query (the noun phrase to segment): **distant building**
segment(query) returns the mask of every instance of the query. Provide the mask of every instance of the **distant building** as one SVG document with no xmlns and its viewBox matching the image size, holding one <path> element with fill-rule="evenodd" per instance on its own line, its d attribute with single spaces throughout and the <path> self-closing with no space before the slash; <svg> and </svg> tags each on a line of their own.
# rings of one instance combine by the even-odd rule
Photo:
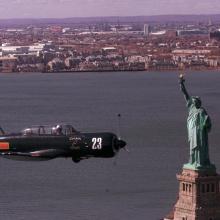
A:
<svg viewBox="0 0 220 220">
<path fill-rule="evenodd" d="M 144 36 L 149 36 L 150 30 L 150 26 L 148 24 L 144 24 Z"/>
<path fill-rule="evenodd" d="M 70 31 L 70 28 L 63 28 L 62 31 L 62 33 L 66 33 Z"/>
<path fill-rule="evenodd" d="M 8 73 L 13 72 L 15 72 L 17 68 L 17 58 L 13 57 L 0 57 L 0 72 Z"/>
<path fill-rule="evenodd" d="M 160 30 L 162 31 L 151 32 L 150 35 L 158 36 L 163 35 L 165 35 L 167 31 L 165 30 Z"/>
<path fill-rule="evenodd" d="M 32 54 L 39 55 L 40 52 L 42 52 L 45 46 L 46 45 L 41 43 L 37 43 L 29 46 L 11 46 L 6 44 L 2 44 L 2 46 L 0 48 L 1 52 L 2 50 L 2 55 L 5 56 L 9 55 L 24 54 Z"/>
<path fill-rule="evenodd" d="M 114 47 L 103 47 L 102 50 L 105 51 L 112 52 L 116 51 L 116 48 Z"/>
<path fill-rule="evenodd" d="M 220 40 L 220 30 L 216 31 L 210 33 L 210 38 L 213 39 Z"/>
<path fill-rule="evenodd" d="M 24 32 L 24 29 L 15 28 L 13 29 L 12 27 L 11 29 L 7 29 L 6 32 L 16 33 L 20 32 Z"/>
<path fill-rule="evenodd" d="M 110 46 L 108 47 L 104 47 L 101 49 L 103 54 L 113 54 L 117 53 L 117 48 Z"/>
<path fill-rule="evenodd" d="M 177 30 L 177 36 L 199 36 L 197 35 L 202 36 L 209 36 L 209 31 L 207 30 L 193 29 L 189 29 L 191 30 Z"/>
<path fill-rule="evenodd" d="M 52 61 L 48 62 L 47 66 L 47 70 L 50 72 L 57 72 L 61 71 L 65 69 L 65 65 L 63 61 L 62 60 L 58 58 L 54 58 Z"/>
<path fill-rule="evenodd" d="M 212 21 L 210 17 L 208 21 L 208 26 L 212 26 Z"/>
<path fill-rule="evenodd" d="M 188 55 L 195 54 L 197 55 L 202 54 L 206 55 L 204 54 L 210 54 L 211 52 L 211 50 L 203 49 L 193 49 L 195 50 L 191 49 L 175 49 L 171 52 L 174 54 L 183 54 Z"/>
<path fill-rule="evenodd" d="M 57 25 L 53 25 L 49 27 L 48 26 L 48 30 L 52 33 L 62 33 L 63 28 L 61 26 Z"/>
</svg>

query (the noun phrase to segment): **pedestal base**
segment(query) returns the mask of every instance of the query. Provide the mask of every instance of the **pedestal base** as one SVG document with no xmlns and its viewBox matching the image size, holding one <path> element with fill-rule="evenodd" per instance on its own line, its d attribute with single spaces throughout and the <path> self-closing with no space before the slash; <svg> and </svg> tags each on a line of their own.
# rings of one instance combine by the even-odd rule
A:
<svg viewBox="0 0 220 220">
<path fill-rule="evenodd" d="M 211 174 L 216 173 L 216 169 L 215 165 L 211 164 L 204 166 L 204 165 L 202 166 L 198 164 L 194 164 L 186 163 L 188 164 L 184 164 L 183 169 L 192 170 L 199 172 L 199 173 L 204 172 Z"/>
<path fill-rule="evenodd" d="M 181 174 L 177 175 L 177 178 L 179 182 L 179 194 L 178 199 L 174 207 L 174 213 L 163 219 L 166 220 L 220 220 L 220 192 L 219 188 L 220 184 L 220 176 L 216 172 L 213 166 L 207 169 L 201 169 L 197 170 L 187 169 L 185 165 Z"/>
</svg>

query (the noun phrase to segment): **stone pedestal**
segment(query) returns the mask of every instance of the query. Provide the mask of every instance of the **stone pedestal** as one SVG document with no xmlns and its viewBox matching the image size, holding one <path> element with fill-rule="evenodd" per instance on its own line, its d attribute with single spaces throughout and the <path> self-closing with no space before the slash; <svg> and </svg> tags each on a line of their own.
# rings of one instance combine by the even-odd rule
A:
<svg viewBox="0 0 220 220">
<path fill-rule="evenodd" d="M 177 179 L 179 182 L 179 194 L 178 199 L 174 207 L 173 213 L 168 217 L 163 219 L 184 220 L 220 220 L 220 176 L 216 173 L 215 169 L 199 170 L 194 170 L 183 168 L 182 173 L 177 175 Z"/>
</svg>

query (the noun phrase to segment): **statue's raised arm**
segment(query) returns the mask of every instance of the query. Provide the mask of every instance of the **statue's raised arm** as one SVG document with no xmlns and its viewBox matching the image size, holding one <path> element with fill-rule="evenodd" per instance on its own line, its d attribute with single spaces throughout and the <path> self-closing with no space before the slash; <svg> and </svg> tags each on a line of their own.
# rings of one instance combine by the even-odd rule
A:
<svg viewBox="0 0 220 220">
<path fill-rule="evenodd" d="M 190 97 L 185 87 L 185 83 L 184 85 L 185 80 L 182 74 L 180 74 L 179 79 L 180 88 L 184 95 L 185 100 L 188 102 L 190 99 Z"/>
</svg>

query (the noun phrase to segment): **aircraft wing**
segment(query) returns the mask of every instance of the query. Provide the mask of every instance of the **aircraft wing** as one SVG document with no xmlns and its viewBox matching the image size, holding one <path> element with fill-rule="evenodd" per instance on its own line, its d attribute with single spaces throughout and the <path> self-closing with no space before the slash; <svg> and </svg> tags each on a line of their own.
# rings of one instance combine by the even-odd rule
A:
<svg viewBox="0 0 220 220">
<path fill-rule="evenodd" d="M 56 157 L 65 156 L 66 152 L 64 150 L 54 149 L 46 149 L 37 151 L 29 152 L 2 152 L 1 151 L 0 156 L 2 156 L 9 159 L 20 160 L 48 160 L 56 158 Z"/>
</svg>

